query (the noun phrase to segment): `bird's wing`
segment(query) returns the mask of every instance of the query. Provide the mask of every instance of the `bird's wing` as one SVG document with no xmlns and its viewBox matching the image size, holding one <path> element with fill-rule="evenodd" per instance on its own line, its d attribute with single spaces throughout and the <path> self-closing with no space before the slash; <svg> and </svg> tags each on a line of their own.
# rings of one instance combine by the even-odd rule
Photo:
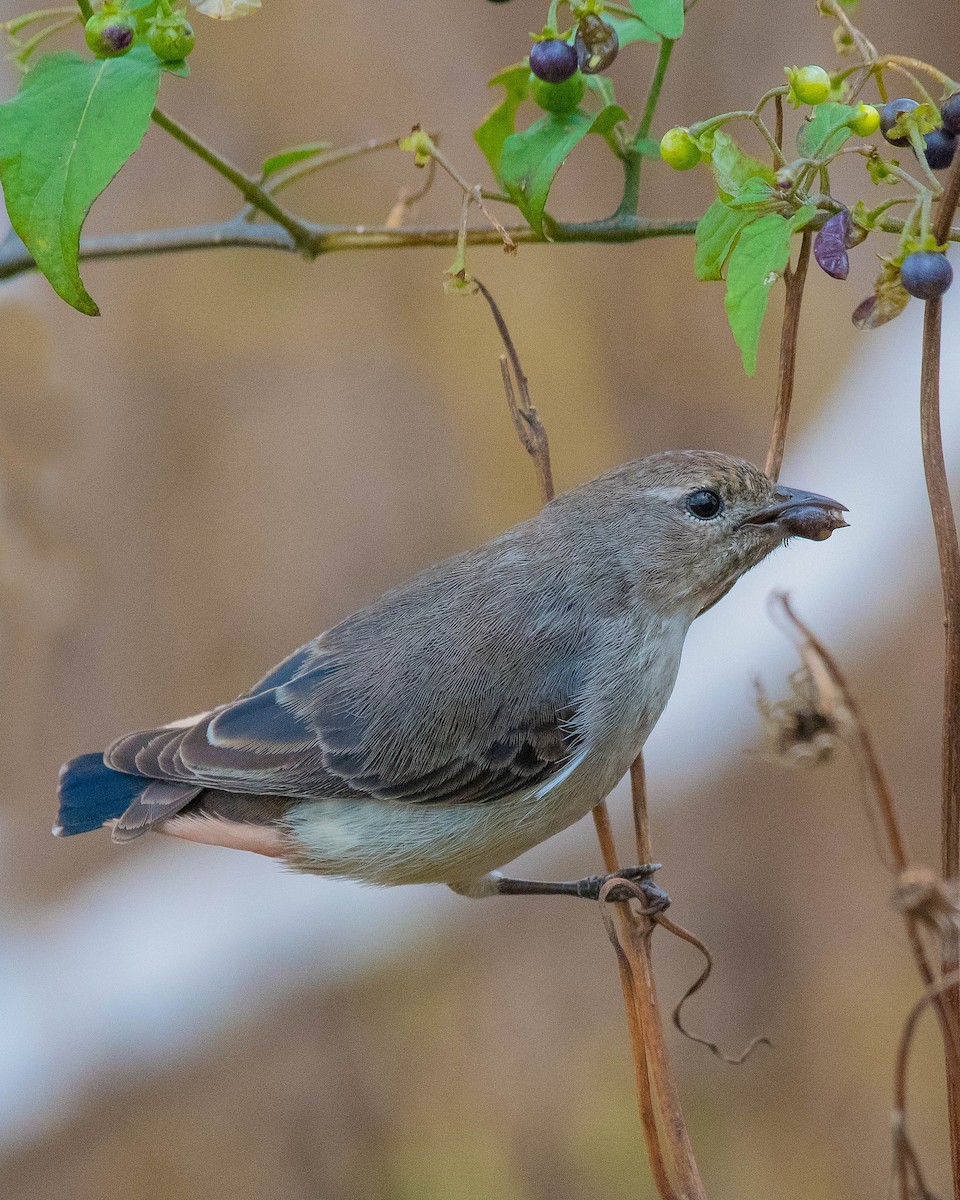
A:
<svg viewBox="0 0 960 1200">
<path fill-rule="evenodd" d="M 590 659 L 591 624 L 580 619 L 562 591 L 513 589 L 513 602 L 504 603 L 501 588 L 451 586 L 446 575 L 428 573 L 294 653 L 245 696 L 202 717 L 190 727 L 148 731 L 119 739 L 104 755 L 108 766 L 158 779 L 230 791 L 293 797 L 340 798 L 358 797 L 426 803 L 491 801 L 522 789 L 548 784 L 578 753 L 583 743 L 581 690 Z"/>
</svg>

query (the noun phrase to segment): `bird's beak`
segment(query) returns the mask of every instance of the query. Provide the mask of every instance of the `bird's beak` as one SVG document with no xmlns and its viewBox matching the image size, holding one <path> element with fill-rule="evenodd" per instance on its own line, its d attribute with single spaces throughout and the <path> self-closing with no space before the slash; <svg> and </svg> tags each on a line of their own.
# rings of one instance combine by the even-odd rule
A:
<svg viewBox="0 0 960 1200">
<path fill-rule="evenodd" d="M 841 514 L 848 511 L 845 506 L 830 498 L 814 493 L 777 485 L 773 503 L 742 523 L 747 526 L 776 525 L 778 534 L 787 537 L 799 537 L 819 541 L 828 539 L 834 530 L 848 526 Z"/>
</svg>

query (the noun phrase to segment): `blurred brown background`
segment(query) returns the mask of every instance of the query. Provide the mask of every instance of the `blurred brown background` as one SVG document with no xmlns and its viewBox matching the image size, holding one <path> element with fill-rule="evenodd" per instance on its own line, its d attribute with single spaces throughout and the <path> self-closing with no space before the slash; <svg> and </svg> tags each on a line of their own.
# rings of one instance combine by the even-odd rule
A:
<svg viewBox="0 0 960 1200">
<path fill-rule="evenodd" d="M 233 251 L 86 266 L 84 276 L 104 315 L 93 321 L 66 309 L 38 279 L 0 290 L 0 643 L 3 759 L 0 956 L 12 970 L 43 945 L 47 917 L 117 869 L 134 870 L 144 844 L 121 851 L 97 835 L 60 844 L 50 838 L 57 764 L 126 730 L 170 719 L 237 693 L 279 656 L 425 564 L 484 539 L 532 512 L 535 484 L 503 410 L 495 331 L 480 300 L 445 297 L 440 280 L 451 250 L 332 255 L 311 265 L 281 254 Z M 566 1200 L 653 1195 L 641 1150 L 615 965 L 596 911 L 556 900 L 444 904 L 414 947 L 321 988 L 264 985 L 239 1015 L 224 974 L 225 1023 L 134 1076 L 95 1071 L 68 1108 L 7 1142 L 0 1173 L 4 1200 L 328 1198 L 332 1200 Z M 733 1049 L 761 1031 L 776 1043 L 736 1070 L 670 1034 L 692 1130 L 711 1196 L 799 1200 L 884 1194 L 893 1044 L 917 989 L 847 760 L 801 776 L 744 754 L 680 803 L 654 808 L 655 842 L 680 919 L 703 934 L 717 957 L 716 979 L 691 1008 L 690 1022 Z M 558 485 L 566 487 L 624 459 L 666 447 L 702 445 L 763 459 L 771 405 L 776 333 L 769 322 L 756 379 L 744 379 L 723 317 L 721 288 L 694 284 L 689 239 L 615 247 L 523 247 L 515 260 L 482 248 L 469 261 L 502 303 L 551 436 Z M 390 4 L 264 0 L 262 13 L 231 25 L 198 18 L 192 80 L 164 82 L 164 106 L 246 168 L 281 146 L 319 138 L 341 145 L 422 125 L 442 130 L 444 149 L 470 177 L 487 178 L 469 133 L 492 101 L 484 81 L 523 54 L 545 11 L 539 0 L 403 0 Z M 928 581 L 898 623 L 849 664 L 904 804 L 918 858 L 935 861 L 941 625 L 928 540 Z M 693 12 L 665 88 L 656 130 L 750 103 L 793 63 L 831 62 L 831 29 L 810 4 L 704 0 Z M 231 189 L 156 129 L 94 211 L 91 232 L 183 224 L 232 214 Z M 804 321 L 796 429 L 812 428 L 855 349 L 847 314 L 866 289 L 874 261 L 865 254 L 847 288 L 813 277 Z M 375 155 L 303 185 L 295 198 L 316 220 L 380 223 L 413 174 L 407 156 Z M 960 36 L 950 4 L 866 0 L 861 19 L 878 45 L 928 58 L 955 75 Z M 616 206 L 618 173 L 597 144 L 576 152 L 554 193 L 556 213 L 590 219 Z M 913 1072 L 913 1123 L 935 1188 L 945 1189 L 941 1072 L 929 1030 Z M 696 217 L 709 200 L 706 172 L 679 177 L 648 163 L 642 212 Z M 613 71 L 621 103 L 636 113 L 654 62 L 654 47 L 625 49 Z M 556 875 L 595 871 L 597 858 L 587 830 L 539 859 Z M 686 950 L 660 945 L 661 982 L 668 1009 L 698 968 Z M 441 177 L 418 218 L 454 224 L 460 197 Z M 19 1077 L 4 1101 L 10 1112 L 33 1103 L 30 1081 Z M 68 985 L 53 971 L 34 983 L 38 993 Z M 873 588 L 862 596 L 865 614 L 890 602 Z M 70 1042 L 69 997 L 58 1036 Z M 195 848 L 163 847 L 173 863 Z"/>
</svg>

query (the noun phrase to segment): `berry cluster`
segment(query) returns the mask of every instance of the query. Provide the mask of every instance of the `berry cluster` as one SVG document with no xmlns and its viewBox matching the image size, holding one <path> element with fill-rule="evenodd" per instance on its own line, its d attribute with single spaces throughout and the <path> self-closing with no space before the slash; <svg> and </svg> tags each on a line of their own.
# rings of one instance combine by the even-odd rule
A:
<svg viewBox="0 0 960 1200">
<path fill-rule="evenodd" d="M 946 99 L 941 112 L 941 126 L 924 134 L 924 157 L 929 167 L 934 170 L 944 170 L 952 164 L 957 145 L 957 136 L 960 132 L 960 92 Z M 918 109 L 919 103 L 911 98 L 897 98 L 884 105 L 880 114 L 880 127 L 884 137 L 892 146 L 905 147 L 911 144 L 910 137 L 892 132 L 903 114 Z"/>
<path fill-rule="evenodd" d="M 151 50 L 162 62 L 179 62 L 192 52 L 195 40 L 193 29 L 184 12 L 172 10 L 169 0 L 159 0 L 154 9 L 142 7 L 135 13 L 128 10 L 121 4 L 106 0 L 101 9 L 87 20 L 84 31 L 87 45 L 97 58 L 110 58 L 122 56 L 132 48 L 138 35 L 142 33 Z"/>
<path fill-rule="evenodd" d="M 575 28 L 567 38 L 558 37 L 554 30 L 546 30 L 532 47 L 529 57 L 533 98 L 545 111 L 570 112 L 577 108 L 583 98 L 585 87 L 583 76 L 597 74 L 607 69 L 614 62 L 619 50 L 619 38 L 615 29 L 594 12 L 587 12 L 581 15 Z"/>
</svg>

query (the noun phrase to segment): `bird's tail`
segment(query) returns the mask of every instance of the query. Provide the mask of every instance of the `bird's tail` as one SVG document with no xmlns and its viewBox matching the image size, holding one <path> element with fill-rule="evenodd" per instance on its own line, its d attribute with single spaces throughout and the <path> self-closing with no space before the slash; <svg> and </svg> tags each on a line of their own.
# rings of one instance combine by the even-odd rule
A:
<svg viewBox="0 0 960 1200">
<path fill-rule="evenodd" d="M 58 787 L 59 811 L 57 823 L 53 830 L 54 836 L 69 836 L 90 831 L 101 827 L 108 821 L 119 818 L 134 800 L 149 784 L 150 780 L 142 776 L 116 772 L 104 764 L 102 754 L 92 753 L 76 757 L 61 767 Z"/>
</svg>

